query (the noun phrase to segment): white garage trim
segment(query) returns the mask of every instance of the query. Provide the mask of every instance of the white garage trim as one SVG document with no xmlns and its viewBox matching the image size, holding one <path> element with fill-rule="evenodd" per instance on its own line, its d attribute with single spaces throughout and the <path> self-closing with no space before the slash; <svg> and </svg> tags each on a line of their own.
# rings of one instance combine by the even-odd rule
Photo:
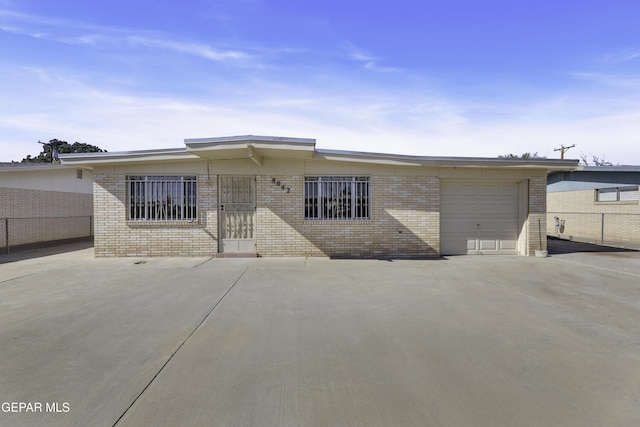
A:
<svg viewBox="0 0 640 427">
<path fill-rule="evenodd" d="M 442 255 L 487 254 L 514 255 L 519 253 L 518 239 L 521 229 L 519 211 L 520 199 L 518 182 L 451 182 L 443 181 L 441 185 L 441 210 L 440 217 L 441 251 Z"/>
</svg>

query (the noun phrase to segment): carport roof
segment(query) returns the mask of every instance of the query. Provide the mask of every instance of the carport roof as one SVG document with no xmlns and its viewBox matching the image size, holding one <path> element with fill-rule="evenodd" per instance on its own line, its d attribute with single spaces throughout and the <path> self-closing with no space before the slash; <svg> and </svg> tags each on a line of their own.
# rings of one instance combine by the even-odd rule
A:
<svg viewBox="0 0 640 427">
<path fill-rule="evenodd" d="M 529 159 L 515 159 L 468 157 L 453 157 L 419 156 L 339 150 L 316 149 L 316 139 L 245 135 L 241 136 L 185 139 L 185 148 L 113 152 L 60 154 L 63 164 L 91 169 L 98 165 L 130 163 L 169 162 L 204 159 L 211 160 L 249 159 L 261 166 L 264 158 L 301 159 L 353 162 L 402 166 L 431 167 L 498 168 L 521 168 L 544 169 L 550 171 L 564 171 L 576 169 L 579 160 L 543 159 L 539 158 Z"/>
</svg>

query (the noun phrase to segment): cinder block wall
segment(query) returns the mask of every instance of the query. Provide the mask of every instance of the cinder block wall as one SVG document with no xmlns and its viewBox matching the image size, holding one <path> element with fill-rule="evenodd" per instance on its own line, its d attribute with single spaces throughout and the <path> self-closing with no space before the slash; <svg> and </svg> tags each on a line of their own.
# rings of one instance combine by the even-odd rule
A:
<svg viewBox="0 0 640 427">
<path fill-rule="evenodd" d="M 257 252 L 263 256 L 302 256 L 365 257 L 415 257 L 436 256 L 440 251 L 439 232 L 439 179 L 434 177 L 371 176 L 371 221 L 324 221 L 304 220 L 304 176 L 279 177 L 281 183 L 292 190 L 289 194 L 272 185 L 271 176 L 257 176 Z"/>
<path fill-rule="evenodd" d="M 126 220 L 126 175 L 122 174 L 94 174 L 95 232 L 94 248 L 96 257 L 116 257 L 139 256 L 157 257 L 166 256 L 212 256 L 218 252 L 217 185 L 217 177 L 213 176 L 209 179 L 208 175 L 198 175 L 198 190 L 199 218 L 197 222 L 191 223 L 161 222 L 145 223 Z"/>
<path fill-rule="evenodd" d="M 557 192 L 548 193 L 547 197 L 548 201 L 547 234 L 556 235 L 555 224 L 555 216 L 564 221 L 564 227 L 559 234 L 561 237 L 598 242 L 602 240 L 617 242 L 640 242 L 640 204 L 636 201 L 614 202 L 596 202 L 595 190 L 588 190 Z"/>
<path fill-rule="evenodd" d="M 91 220 L 93 213 L 93 202 L 91 194 L 17 188 L 0 188 L 0 219 L 2 223 L 0 231 L 0 247 L 6 247 L 6 222 L 4 218 L 8 218 L 9 234 L 9 245 L 11 246 L 90 236 L 92 227 Z"/>
</svg>

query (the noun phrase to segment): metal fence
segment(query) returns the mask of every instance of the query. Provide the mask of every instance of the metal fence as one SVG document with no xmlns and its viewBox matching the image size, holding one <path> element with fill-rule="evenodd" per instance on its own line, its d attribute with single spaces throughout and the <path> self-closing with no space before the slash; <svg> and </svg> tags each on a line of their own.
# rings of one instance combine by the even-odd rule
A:
<svg viewBox="0 0 640 427">
<path fill-rule="evenodd" d="M 93 236 L 93 216 L 69 216 L 65 217 L 43 217 L 21 218 L 0 218 L 0 253 L 9 253 L 12 248 L 41 243 L 72 239 L 85 238 L 89 238 Z"/>
<path fill-rule="evenodd" d="M 606 213 L 566 212 L 547 212 L 547 234 L 553 236 L 571 240 L 634 249 L 640 249 L 640 214 Z"/>
</svg>

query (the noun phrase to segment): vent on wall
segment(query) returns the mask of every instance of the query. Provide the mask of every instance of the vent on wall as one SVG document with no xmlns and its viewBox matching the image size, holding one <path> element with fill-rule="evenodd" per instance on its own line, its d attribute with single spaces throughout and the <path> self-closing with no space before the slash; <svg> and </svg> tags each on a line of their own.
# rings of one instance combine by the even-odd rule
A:
<svg viewBox="0 0 640 427">
<path fill-rule="evenodd" d="M 77 179 L 82 179 L 83 177 L 83 173 L 82 169 L 77 169 Z"/>
</svg>

